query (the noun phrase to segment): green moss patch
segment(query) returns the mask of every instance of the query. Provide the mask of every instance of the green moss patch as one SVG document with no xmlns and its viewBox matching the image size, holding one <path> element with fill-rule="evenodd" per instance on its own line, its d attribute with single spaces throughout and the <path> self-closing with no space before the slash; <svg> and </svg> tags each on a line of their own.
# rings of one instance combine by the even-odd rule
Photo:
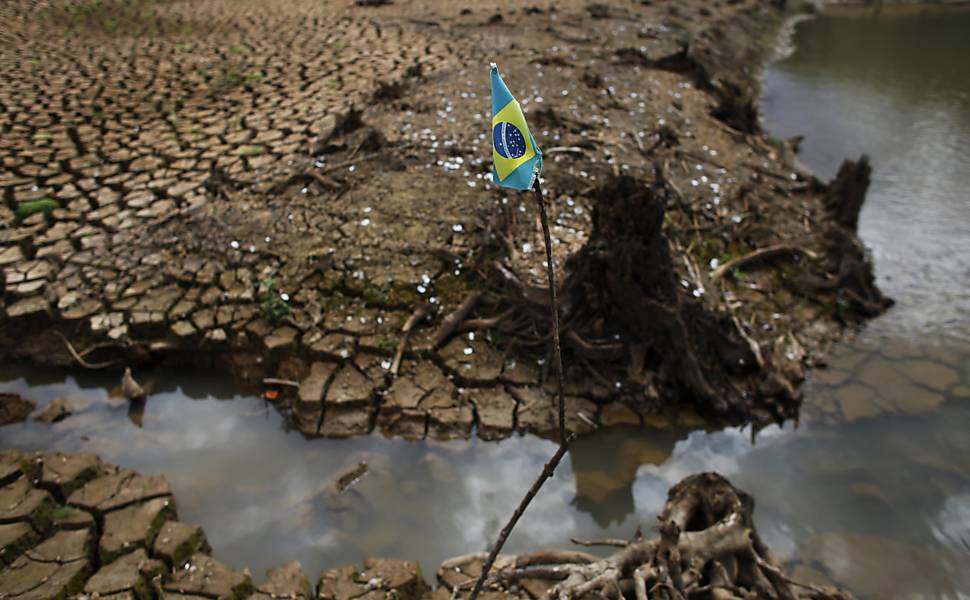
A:
<svg viewBox="0 0 970 600">
<path fill-rule="evenodd" d="M 48 214 L 60 206 L 58 202 L 47 197 L 18 204 L 15 210 L 16 217 L 21 220 L 25 219 L 36 213 L 41 213 Z"/>
</svg>

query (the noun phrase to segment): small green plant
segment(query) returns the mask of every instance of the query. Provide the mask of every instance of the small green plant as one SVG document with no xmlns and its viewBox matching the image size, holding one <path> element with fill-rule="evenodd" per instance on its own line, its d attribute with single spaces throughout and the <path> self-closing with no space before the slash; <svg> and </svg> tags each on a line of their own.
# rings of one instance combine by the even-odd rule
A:
<svg viewBox="0 0 970 600">
<path fill-rule="evenodd" d="M 76 510 L 70 507 L 66 506 L 57 506 L 52 512 L 52 518 L 56 521 L 61 521 L 69 518 L 76 514 Z"/>
<path fill-rule="evenodd" d="M 399 344 L 399 339 L 395 336 L 381 336 L 376 341 L 376 346 L 380 349 L 387 352 L 395 352 Z"/>
<path fill-rule="evenodd" d="M 732 277 L 737 280 L 741 280 L 747 277 L 747 273 L 742 270 L 738 268 L 734 268 L 731 272 Z"/>
<path fill-rule="evenodd" d="M 59 203 L 52 199 L 46 197 L 40 199 L 26 202 L 19 204 L 15 210 L 15 214 L 18 219 L 23 220 L 36 213 L 43 213 L 47 214 L 60 207 Z"/>
<path fill-rule="evenodd" d="M 243 81 L 243 77 L 239 71 L 233 68 L 225 71 L 221 75 L 216 81 L 214 87 L 221 89 L 228 89 L 239 85 Z"/>
<path fill-rule="evenodd" d="M 289 314 L 290 310 L 288 305 L 277 291 L 275 287 L 275 282 L 271 279 L 266 279 L 261 282 L 264 289 L 261 305 L 262 315 L 265 320 L 270 323 L 275 323 L 285 316 Z"/>
<path fill-rule="evenodd" d="M 266 147 L 259 145 L 242 146 L 238 151 L 238 155 L 243 157 L 260 155 L 266 153 Z"/>
</svg>

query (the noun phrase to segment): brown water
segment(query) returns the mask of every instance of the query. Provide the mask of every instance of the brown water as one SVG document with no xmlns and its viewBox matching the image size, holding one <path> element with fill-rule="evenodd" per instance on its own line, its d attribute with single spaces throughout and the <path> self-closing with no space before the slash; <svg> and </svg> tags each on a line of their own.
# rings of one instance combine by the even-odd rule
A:
<svg viewBox="0 0 970 600">
<path fill-rule="evenodd" d="M 752 446 L 748 432 L 614 430 L 579 440 L 554 479 L 547 484 L 512 536 L 508 550 L 567 545 L 569 537 L 629 536 L 638 524 L 650 527 L 670 485 L 697 471 L 718 470 L 757 498 L 757 526 L 775 553 L 802 577 L 846 585 L 865 598 L 970 598 L 970 298 L 967 291 L 970 243 L 970 74 L 961 57 L 970 55 L 970 22 L 965 16 L 849 19 L 827 17 L 800 24 L 794 40 L 798 50 L 766 73 L 765 126 L 780 135 L 806 134 L 803 158 L 817 173 L 831 175 L 843 157 L 871 153 L 875 177 L 859 230 L 875 256 L 880 284 L 899 304 L 833 353 L 831 368 L 811 375 L 801 427 L 770 428 Z M 69 395 L 79 412 L 53 427 L 33 421 L 0 429 L 0 447 L 95 451 L 111 462 L 168 476 L 174 487 L 182 520 L 203 524 L 218 558 L 237 568 L 249 566 L 258 577 L 264 569 L 297 558 L 313 578 L 319 569 L 378 555 L 420 559 L 429 576 L 444 557 L 486 549 L 555 446 L 532 436 L 498 442 L 411 443 L 374 436 L 352 440 L 305 440 L 260 400 L 199 374 L 157 373 L 152 378 L 179 386 L 154 390 L 142 416 L 130 419 L 127 405 L 108 400 L 105 380 L 86 373 L 48 375 L 8 366 L 0 375 L 0 391 L 14 390 L 43 404 L 60 395 Z M 367 459 L 372 471 L 344 499 L 333 501 L 317 491 L 337 470 Z"/>
</svg>

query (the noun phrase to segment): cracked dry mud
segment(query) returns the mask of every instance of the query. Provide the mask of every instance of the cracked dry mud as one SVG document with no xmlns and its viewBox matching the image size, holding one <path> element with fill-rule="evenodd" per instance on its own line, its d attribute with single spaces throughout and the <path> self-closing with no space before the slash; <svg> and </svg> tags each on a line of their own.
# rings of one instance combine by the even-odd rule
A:
<svg viewBox="0 0 970 600">
<path fill-rule="evenodd" d="M 497 57 L 545 152 L 556 272 L 563 283 L 569 428 L 712 417 L 761 425 L 796 414 L 804 366 L 847 326 L 885 307 L 850 223 L 866 187 L 860 168 L 830 189 L 796 167 L 791 144 L 768 139 L 757 124 L 755 73 L 771 49 L 784 15 L 770 2 L 589 5 L 585 2 L 429 2 L 360 7 L 348 1 L 210 0 L 188 3 L 161 0 L 4 2 L 0 47 L 0 131 L 2 135 L 0 263 L 4 271 L 0 337 L 6 354 L 40 361 L 110 366 L 166 359 L 223 367 L 252 382 L 271 376 L 298 384 L 280 388 L 279 405 L 305 435 L 352 436 L 379 429 L 403 437 L 506 436 L 518 430 L 547 434 L 553 430 L 542 245 L 531 195 L 503 192 L 490 184 L 487 61 Z M 452 335 L 434 345 L 442 320 L 477 290 L 485 293 Z M 405 336 L 404 325 L 422 307 L 428 315 Z M 389 373 L 396 351 L 407 337 L 398 375 Z M 736 262 L 766 248 L 765 260 Z"/>
</svg>

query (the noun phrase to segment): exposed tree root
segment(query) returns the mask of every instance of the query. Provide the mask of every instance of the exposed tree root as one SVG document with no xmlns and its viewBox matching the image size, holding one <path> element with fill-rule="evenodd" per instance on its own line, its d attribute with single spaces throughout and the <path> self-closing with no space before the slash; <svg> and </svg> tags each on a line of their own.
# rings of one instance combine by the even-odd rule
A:
<svg viewBox="0 0 970 600">
<path fill-rule="evenodd" d="M 758 239 L 739 230 L 729 234 L 733 243 L 754 247 L 711 272 L 702 272 L 688 250 L 669 240 L 663 229 L 667 207 L 692 215 L 692 208 L 658 164 L 653 181 L 626 176 L 607 177 L 601 186 L 583 192 L 592 199 L 592 229 L 585 245 L 567 259 L 560 289 L 562 346 L 583 378 L 602 389 L 620 392 L 631 405 L 658 406 L 663 397 L 666 404 L 693 404 L 700 412 L 728 422 L 751 422 L 756 428 L 795 417 L 801 400 L 798 386 L 805 373 L 792 357 L 805 355 L 760 334 L 751 314 L 740 314 L 734 294 L 726 289 L 734 269 L 775 261 L 774 271 L 791 293 L 831 305 L 836 317 L 848 323 L 882 312 L 891 302 L 880 294 L 873 281 L 871 263 L 848 225 L 854 221 L 867 185 L 867 162 L 849 163 L 827 189 L 825 205 L 833 217 L 798 232 L 803 237 L 783 237 L 784 233 Z M 485 249 L 474 267 L 485 280 L 487 292 L 481 303 L 504 317 L 492 323 L 478 321 L 512 340 L 518 352 L 547 353 L 552 340 L 548 332 L 549 292 L 515 271 L 514 262 L 500 257 L 514 253 L 513 245 L 506 237 L 514 217 L 498 209 L 487 226 Z"/>
<path fill-rule="evenodd" d="M 807 288 L 818 290 L 836 290 L 840 307 L 846 313 L 854 311 L 870 317 L 880 314 L 894 303 L 883 295 L 877 287 L 871 267 L 867 259 L 865 248 L 853 234 L 856 230 L 860 213 L 870 181 L 871 168 L 867 156 L 863 155 L 858 161 L 845 160 L 829 187 L 824 200 L 826 209 L 838 225 L 827 231 L 826 240 L 827 247 L 825 270 L 833 276 L 823 281 L 806 277 Z"/>
<path fill-rule="evenodd" d="M 634 393 L 650 387 L 656 377 L 670 394 L 688 397 L 710 411 L 725 415 L 744 416 L 750 414 L 749 397 L 733 378 L 750 378 L 753 382 L 742 386 L 755 387 L 759 378 L 759 362 L 746 341 L 738 336 L 730 315 L 714 313 L 681 291 L 668 240 L 662 232 L 664 207 L 671 192 L 661 178 L 650 188 L 645 182 L 629 177 L 614 177 L 596 192 L 591 237 L 581 250 L 569 258 L 562 288 L 562 333 L 564 347 L 602 381 L 628 380 L 626 390 Z M 519 338 L 520 347 L 548 346 L 548 339 L 541 334 L 548 309 L 547 291 L 525 283 L 504 264 L 495 262 L 492 282 L 500 285 L 499 295 L 536 325 L 507 332 Z M 791 398 L 784 398 L 778 407 L 765 411 L 773 417 L 793 412 Z M 536 333 L 532 339 L 522 339 L 525 331 Z"/>
<path fill-rule="evenodd" d="M 609 598 L 617 600 L 732 599 L 755 598 L 766 600 L 850 600 L 851 595 L 843 591 L 797 583 L 783 572 L 755 531 L 752 517 L 753 499 L 716 473 L 703 473 L 686 478 L 670 490 L 664 510 L 658 517 L 659 537 L 629 541 L 601 540 L 604 545 L 622 545 L 621 549 L 604 559 L 576 552 L 546 552 L 501 558 L 496 562 L 497 570 L 489 579 L 488 587 L 525 597 L 524 587 L 534 595 L 541 581 L 542 600 L 569 600 L 583 598 Z M 444 563 L 438 577 L 457 596 L 465 595 L 471 581 L 459 574 L 472 574 L 483 558 L 478 555 L 470 555 Z"/>
</svg>

